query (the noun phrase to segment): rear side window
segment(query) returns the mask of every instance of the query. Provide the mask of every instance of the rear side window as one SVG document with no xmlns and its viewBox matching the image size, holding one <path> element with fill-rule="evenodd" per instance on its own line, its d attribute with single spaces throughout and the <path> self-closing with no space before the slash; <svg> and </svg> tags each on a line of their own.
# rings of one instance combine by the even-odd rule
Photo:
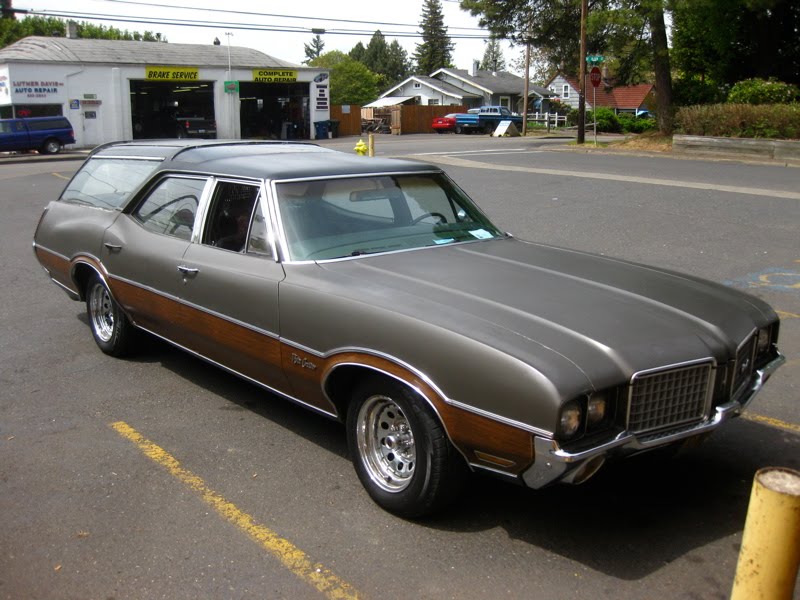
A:
<svg viewBox="0 0 800 600">
<path fill-rule="evenodd" d="M 187 240 L 191 238 L 200 197 L 206 184 L 206 179 L 198 179 L 179 177 L 168 177 L 159 182 L 132 215 L 146 229 L 155 233 L 163 234 Z"/>
<path fill-rule="evenodd" d="M 88 161 L 72 179 L 62 194 L 61 201 L 90 205 L 101 208 L 114 209 L 121 208 L 130 197 L 131 193 L 139 187 L 161 163 L 157 160 L 111 159 L 95 158 Z"/>
<path fill-rule="evenodd" d="M 55 118 L 51 119 L 34 121 L 28 121 L 28 128 L 33 131 L 38 131 L 54 129 L 72 129 L 70 123 L 64 118 Z"/>
</svg>

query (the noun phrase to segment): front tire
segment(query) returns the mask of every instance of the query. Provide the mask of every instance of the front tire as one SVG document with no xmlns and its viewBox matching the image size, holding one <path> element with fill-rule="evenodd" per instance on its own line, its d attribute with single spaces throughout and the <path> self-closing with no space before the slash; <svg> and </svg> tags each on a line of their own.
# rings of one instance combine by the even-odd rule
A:
<svg viewBox="0 0 800 600">
<path fill-rule="evenodd" d="M 395 381 L 373 376 L 357 387 L 347 414 L 347 428 L 348 444 L 355 469 L 362 484 L 375 502 L 385 509 L 400 516 L 409 518 L 420 517 L 436 511 L 451 501 L 461 488 L 467 472 L 465 461 L 451 444 L 434 413 L 417 394 Z"/>
<path fill-rule="evenodd" d="M 133 344 L 134 330 L 126 316 L 111 295 L 105 284 L 98 275 L 93 275 L 86 288 L 86 304 L 89 323 L 94 339 L 98 346 L 103 352 L 112 356 L 120 357 L 130 352 Z"/>
</svg>

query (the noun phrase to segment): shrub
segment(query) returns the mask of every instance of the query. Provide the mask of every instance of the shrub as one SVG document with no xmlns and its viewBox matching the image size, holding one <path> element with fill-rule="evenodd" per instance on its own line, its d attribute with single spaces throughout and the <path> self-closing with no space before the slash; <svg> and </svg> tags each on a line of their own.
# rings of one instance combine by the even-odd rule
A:
<svg viewBox="0 0 800 600">
<path fill-rule="evenodd" d="M 797 86 L 779 81 L 774 78 L 768 80 L 753 78 L 736 83 L 730 90 L 727 101 L 734 104 L 750 104 L 754 105 L 773 104 L 782 104 L 794 102 L 800 99 L 800 90 Z"/>
<path fill-rule="evenodd" d="M 657 129 L 657 124 L 655 119 L 647 117 L 636 117 L 635 115 L 628 113 L 620 113 L 617 117 L 624 133 L 634 133 L 638 134 Z"/>
<path fill-rule="evenodd" d="M 682 78 L 672 82 L 672 90 L 673 94 L 672 98 L 674 106 L 690 106 L 700 104 L 712 104 L 724 102 L 726 97 L 725 89 L 710 80 L 702 81 L 692 78 L 686 79 Z"/>
<path fill-rule="evenodd" d="M 789 104 L 756 105 L 744 104 L 727 104 L 701 105 L 681 108 L 676 112 L 675 124 L 680 131 L 689 135 L 702 135 L 726 137 L 756 137 L 778 139 L 800 139 L 800 103 Z"/>
<path fill-rule="evenodd" d="M 597 132 L 618 133 L 622 131 L 622 126 L 616 114 L 611 109 L 602 107 L 594 111 L 586 111 L 586 123 L 588 128 L 590 123 L 593 123 L 596 117 L 597 122 Z"/>
</svg>

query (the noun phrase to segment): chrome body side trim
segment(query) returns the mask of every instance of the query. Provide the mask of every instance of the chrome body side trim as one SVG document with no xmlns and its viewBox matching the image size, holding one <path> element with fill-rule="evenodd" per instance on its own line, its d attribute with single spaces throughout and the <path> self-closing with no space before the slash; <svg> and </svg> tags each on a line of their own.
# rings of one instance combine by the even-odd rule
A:
<svg viewBox="0 0 800 600">
<path fill-rule="evenodd" d="M 739 400 L 733 400 L 717 407 L 713 416 L 708 420 L 659 436 L 637 436 L 629 432 L 622 432 L 614 439 L 589 449 L 572 453 L 561 448 L 556 440 L 538 436 L 534 437 L 535 463 L 521 476 L 527 486 L 537 489 L 558 481 L 568 482 L 594 459 L 614 454 L 631 454 L 653 449 L 674 442 L 715 430 L 724 422 L 738 415 L 750 402 L 777 368 L 786 362 L 785 357 L 778 352 L 776 357 L 761 369 L 755 371 L 752 378 L 746 395 Z"/>
<path fill-rule="evenodd" d="M 552 432 L 539 428 L 480 409 L 453 399 L 446 395 L 430 376 L 403 360 L 389 354 L 367 348 L 355 347 L 341 347 L 323 353 L 283 338 L 280 340 L 285 344 L 322 359 L 326 359 L 337 354 L 350 353 L 350 352 L 366 354 L 382 358 L 415 374 L 429 386 L 449 405 L 503 424 L 518 428 L 533 434 L 545 436 L 553 436 Z M 334 367 L 326 376 L 322 383 L 324 390 L 327 379 L 334 370 L 340 366 L 351 363 L 343 363 Z M 354 362 L 353 365 L 364 366 Z"/>
<path fill-rule="evenodd" d="M 334 420 L 338 419 L 338 415 L 327 411 L 298 399 L 295 397 L 280 391 L 239 372 L 213 360 L 197 352 L 179 344 L 148 329 L 141 327 L 139 328 L 170 344 L 225 371 L 243 379 L 279 396 L 288 400 Z"/>
<path fill-rule="evenodd" d="M 215 311 L 210 310 L 177 297 L 130 280 L 112 274 L 109 278 L 146 291 L 177 303 L 236 325 L 272 339 L 280 340 L 280 338 L 278 334 L 255 327 L 252 325 Z"/>
</svg>

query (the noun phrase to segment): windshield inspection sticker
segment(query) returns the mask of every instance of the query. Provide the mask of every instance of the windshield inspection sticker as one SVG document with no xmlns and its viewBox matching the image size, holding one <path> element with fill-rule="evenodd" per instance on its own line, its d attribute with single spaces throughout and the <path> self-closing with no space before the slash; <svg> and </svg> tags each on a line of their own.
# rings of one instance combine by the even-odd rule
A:
<svg viewBox="0 0 800 600">
<path fill-rule="evenodd" d="M 491 233 L 483 229 L 479 229 L 477 230 L 473 230 L 468 232 L 473 236 L 478 239 L 489 239 L 493 237 Z"/>
</svg>

